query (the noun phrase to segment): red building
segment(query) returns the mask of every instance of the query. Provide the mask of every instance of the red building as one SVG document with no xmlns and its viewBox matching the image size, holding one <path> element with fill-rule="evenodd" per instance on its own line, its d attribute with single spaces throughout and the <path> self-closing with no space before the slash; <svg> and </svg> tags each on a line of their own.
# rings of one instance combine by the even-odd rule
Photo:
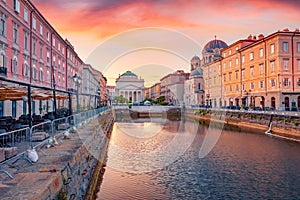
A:
<svg viewBox="0 0 300 200">
<path fill-rule="evenodd" d="M 52 95 L 51 89 L 55 88 L 57 92 L 57 97 L 56 107 L 67 107 L 68 101 L 67 96 L 67 91 L 73 91 L 67 89 L 75 88 L 73 77 L 76 74 L 81 76 L 81 70 L 83 63 L 68 40 L 64 40 L 59 34 L 43 16 L 31 2 L 27 0 L 1 0 L 0 7 L 0 70 L 1 84 L 6 84 L 12 87 L 17 87 L 22 85 L 22 83 L 29 84 L 34 88 L 38 88 L 38 91 L 33 88 L 32 96 L 37 95 L 42 92 L 44 97 Z M 28 113 L 28 109 L 25 102 L 21 106 L 12 101 L 4 101 L 7 99 L 0 99 L 0 115 L 13 115 L 17 116 Z M 32 113 L 38 114 L 37 109 L 41 112 L 41 108 L 47 108 L 47 111 L 52 110 L 54 103 L 50 104 L 50 100 L 45 100 L 42 98 L 33 98 L 32 109 Z M 13 81 L 15 83 L 5 82 L 7 80 Z M 24 107 L 21 109 L 18 107 Z"/>
</svg>

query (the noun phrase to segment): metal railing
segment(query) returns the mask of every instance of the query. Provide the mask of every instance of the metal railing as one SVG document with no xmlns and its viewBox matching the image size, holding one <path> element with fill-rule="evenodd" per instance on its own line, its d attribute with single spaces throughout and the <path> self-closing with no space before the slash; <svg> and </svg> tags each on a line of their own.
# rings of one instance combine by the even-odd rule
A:
<svg viewBox="0 0 300 200">
<path fill-rule="evenodd" d="M 250 110 L 241 110 L 217 108 L 201 108 L 193 107 L 188 109 L 195 110 L 203 110 L 220 111 L 224 112 L 241 113 L 246 113 L 261 114 L 278 115 L 287 116 L 296 117 L 300 117 L 300 112 L 294 111 L 278 111 L 276 110 L 272 111 L 268 111 Z"/>
<path fill-rule="evenodd" d="M 38 149 L 42 147 L 49 142 L 49 138 L 61 135 L 72 127 L 76 127 L 77 128 L 83 125 L 83 123 L 86 124 L 97 117 L 101 113 L 105 111 L 111 109 L 107 107 L 96 109 L 83 112 L 66 117 L 53 120 L 54 121 L 48 121 L 35 125 L 30 128 L 25 128 L 17 130 L 10 132 L 0 134 L 0 173 L 5 173 L 8 177 L 13 178 L 13 177 L 7 170 L 3 169 L 4 165 L 14 164 L 21 159 L 28 161 L 30 164 L 34 164 L 27 158 L 26 154 L 27 150 L 34 149 Z"/>
<path fill-rule="evenodd" d="M 13 158 L 18 158 L 15 162 L 20 159 L 23 158 L 29 161 L 24 155 L 30 145 L 30 128 L 25 128 L 1 134 L 0 135 L 0 173 L 4 173 L 10 177 L 11 178 L 13 178 L 8 171 L 1 169 L 1 166 L 8 163 L 12 161 Z"/>
</svg>

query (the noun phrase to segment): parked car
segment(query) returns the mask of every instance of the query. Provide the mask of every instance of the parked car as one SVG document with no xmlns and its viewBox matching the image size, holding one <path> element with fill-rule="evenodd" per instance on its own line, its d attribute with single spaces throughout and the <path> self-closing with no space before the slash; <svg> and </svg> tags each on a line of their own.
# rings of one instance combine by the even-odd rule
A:
<svg viewBox="0 0 300 200">
<path fill-rule="evenodd" d="M 145 101 L 144 104 L 146 106 L 150 106 L 151 104 L 151 102 L 149 101 Z"/>
<path fill-rule="evenodd" d="M 133 102 L 132 105 L 135 106 L 139 106 L 141 104 L 138 102 Z"/>
</svg>

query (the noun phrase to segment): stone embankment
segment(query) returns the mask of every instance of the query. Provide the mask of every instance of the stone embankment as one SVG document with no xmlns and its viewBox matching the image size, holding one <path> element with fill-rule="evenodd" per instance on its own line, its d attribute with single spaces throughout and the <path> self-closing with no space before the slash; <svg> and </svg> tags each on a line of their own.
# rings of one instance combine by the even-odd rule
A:
<svg viewBox="0 0 300 200">
<path fill-rule="evenodd" d="M 107 149 L 112 128 L 113 122 L 113 118 L 111 112 L 107 112 L 99 116 L 86 125 L 83 124 L 75 133 L 71 133 L 68 138 L 57 138 L 58 145 L 50 148 L 42 147 L 38 150 L 39 158 L 38 162 L 31 165 L 27 162 L 20 160 L 8 170 L 13 174 L 14 179 L 10 179 L 1 173 L 0 185 L 1 199 L 26 199 L 30 200 L 51 199 L 92 199 L 97 185 L 98 176 L 106 159 Z"/>
<path fill-rule="evenodd" d="M 300 142 L 300 117 L 295 116 L 291 117 L 280 115 L 276 115 L 269 113 L 254 113 L 246 112 L 242 113 L 238 112 L 222 111 L 200 110 L 191 110 L 187 109 L 184 115 L 189 118 L 196 119 L 205 122 L 215 121 L 216 122 L 224 123 L 224 128 L 234 128 L 237 130 L 264 134 L 269 128 L 270 122 L 272 122 L 272 134 L 268 134 L 271 136 L 289 140 L 297 142 Z"/>
</svg>

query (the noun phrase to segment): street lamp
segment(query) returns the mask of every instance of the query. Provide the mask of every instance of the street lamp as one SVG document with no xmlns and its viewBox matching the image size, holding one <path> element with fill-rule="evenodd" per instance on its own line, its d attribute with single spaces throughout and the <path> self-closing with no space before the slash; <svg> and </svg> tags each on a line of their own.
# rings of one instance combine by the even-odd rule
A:
<svg viewBox="0 0 300 200">
<path fill-rule="evenodd" d="M 97 95 L 97 101 L 96 108 L 99 108 L 100 106 L 101 97 L 100 94 L 101 96 L 101 91 L 99 87 L 96 92 L 97 93 L 96 97 Z"/>
<path fill-rule="evenodd" d="M 81 79 L 82 81 L 81 77 L 76 74 L 73 76 L 73 77 L 75 84 L 77 92 L 76 94 L 77 102 L 77 112 L 79 113 L 80 108 L 79 99 L 79 87 L 81 83 Z"/>
<path fill-rule="evenodd" d="M 53 80 L 53 95 L 54 103 L 53 101 L 54 105 L 53 103 L 54 109 L 54 115 L 55 117 L 57 113 L 56 102 L 56 87 L 55 72 L 55 66 L 52 65 L 52 72 L 53 78 L 52 76 Z"/>
</svg>

